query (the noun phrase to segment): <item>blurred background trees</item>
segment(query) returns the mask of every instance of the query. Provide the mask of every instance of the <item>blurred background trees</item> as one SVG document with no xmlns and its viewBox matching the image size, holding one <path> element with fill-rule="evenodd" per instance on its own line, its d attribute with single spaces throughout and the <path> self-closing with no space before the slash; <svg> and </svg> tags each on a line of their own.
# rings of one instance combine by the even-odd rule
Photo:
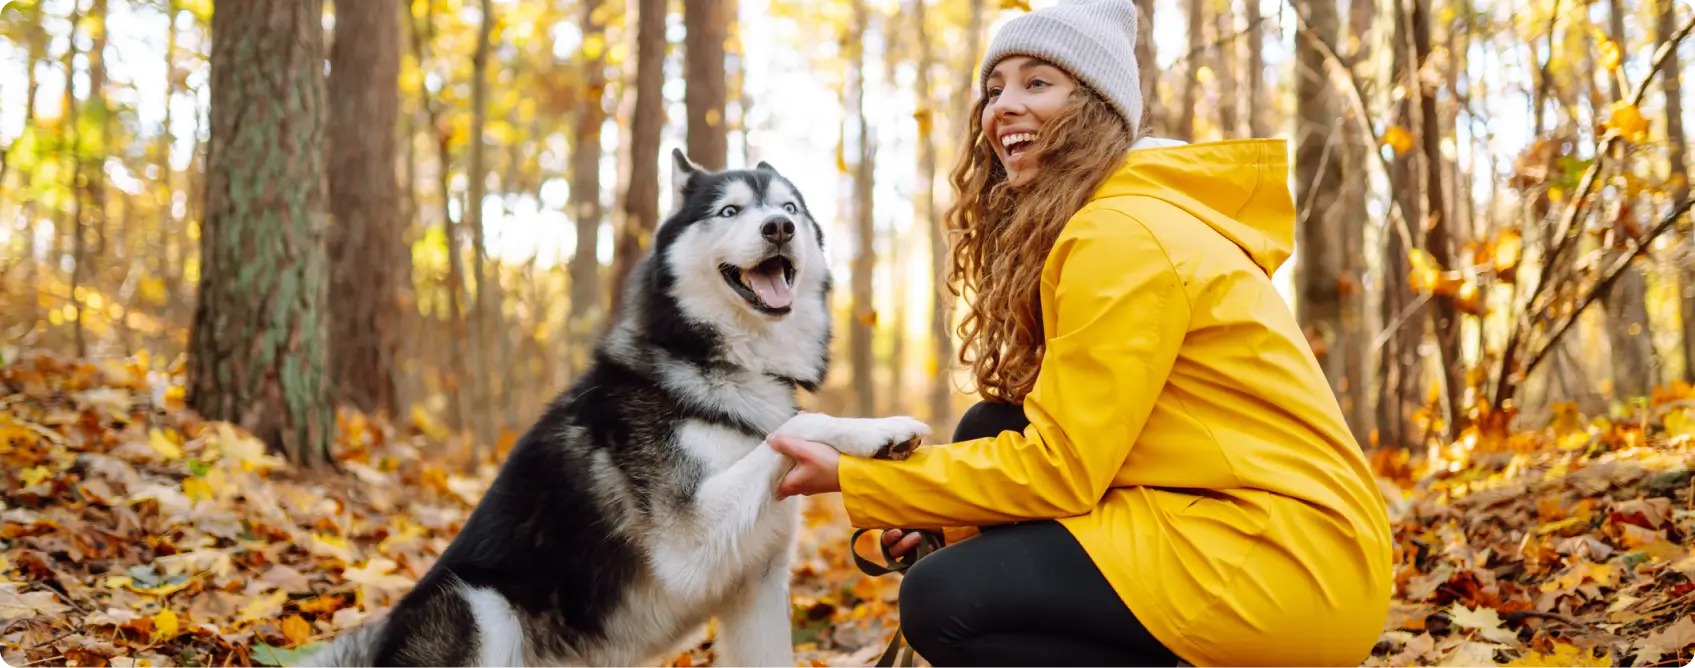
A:
<svg viewBox="0 0 1695 668">
<path fill-rule="evenodd" d="M 985 39 L 1002 20 L 1052 0 L 381 0 L 217 4 L 208 0 L 12 0 L 0 17 L 0 355 L 35 349 L 94 356 L 147 354 L 155 367 L 190 366 L 194 406 L 249 427 L 300 461 L 315 461 L 337 404 L 388 415 L 498 451 L 585 365 L 593 343 L 619 308 L 619 288 L 670 202 L 661 155 L 678 146 L 712 168 L 770 162 L 798 183 L 827 231 L 837 291 L 838 370 L 811 404 L 833 413 L 914 413 L 945 434 L 970 397 L 950 333 L 959 310 L 935 279 L 946 271 L 947 169 L 958 156 Z M 1268 135 L 1290 138 L 1298 242 L 1296 258 L 1276 276 L 1362 444 L 1398 448 L 1504 439 L 1512 424 L 1543 422 L 1567 405 L 1593 415 L 1629 406 L 1661 385 L 1695 378 L 1695 252 L 1688 215 L 1687 71 L 1695 9 L 1682 0 L 1136 0 L 1146 19 L 1137 50 L 1157 133 L 1199 142 Z"/>
</svg>

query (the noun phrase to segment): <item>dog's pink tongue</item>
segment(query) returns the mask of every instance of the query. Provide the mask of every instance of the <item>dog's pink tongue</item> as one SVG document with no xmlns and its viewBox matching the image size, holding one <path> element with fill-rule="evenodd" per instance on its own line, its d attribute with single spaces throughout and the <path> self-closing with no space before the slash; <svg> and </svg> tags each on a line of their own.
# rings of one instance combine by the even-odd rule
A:
<svg viewBox="0 0 1695 668">
<path fill-rule="evenodd" d="M 768 272 L 754 271 L 748 272 L 749 283 L 765 304 L 772 308 L 784 308 L 790 306 L 793 301 L 793 295 L 780 270 Z"/>
</svg>

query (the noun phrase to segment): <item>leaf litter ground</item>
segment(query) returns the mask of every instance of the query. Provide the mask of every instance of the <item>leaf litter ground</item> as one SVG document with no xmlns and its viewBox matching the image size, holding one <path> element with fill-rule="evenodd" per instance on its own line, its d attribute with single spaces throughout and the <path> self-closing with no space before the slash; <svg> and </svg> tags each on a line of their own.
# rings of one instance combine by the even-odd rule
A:
<svg viewBox="0 0 1695 668">
<path fill-rule="evenodd" d="M 287 665 L 320 642 L 380 614 L 425 573 L 459 528 L 497 471 L 491 458 L 467 475 L 462 445 L 421 410 L 399 424 L 341 411 L 333 453 L 341 471 L 302 471 L 267 453 L 257 439 L 226 423 L 205 421 L 184 407 L 180 370 L 151 371 L 146 357 L 92 363 L 32 353 L 0 367 L 0 459 L 5 469 L 0 507 L 0 655 L 9 665 L 130 666 Z M 1394 522 L 1396 591 L 1386 631 L 1365 666 L 1450 665 L 1670 666 L 1687 664 L 1695 641 L 1695 528 L 1690 469 L 1695 467 L 1695 391 L 1679 385 L 1660 392 L 1630 419 L 1581 421 L 1568 409 L 1545 430 L 1511 433 L 1471 430 L 1453 445 L 1412 458 L 1399 451 L 1382 451 L 1374 461 Z M 800 665 L 871 665 L 894 628 L 898 577 L 870 578 L 857 572 L 846 549 L 850 530 L 838 496 L 811 498 L 794 568 L 793 630 Z M 710 665 L 715 658 L 710 625 L 667 662 L 677 666 Z M 860 551 L 875 553 L 867 535 Z"/>
</svg>

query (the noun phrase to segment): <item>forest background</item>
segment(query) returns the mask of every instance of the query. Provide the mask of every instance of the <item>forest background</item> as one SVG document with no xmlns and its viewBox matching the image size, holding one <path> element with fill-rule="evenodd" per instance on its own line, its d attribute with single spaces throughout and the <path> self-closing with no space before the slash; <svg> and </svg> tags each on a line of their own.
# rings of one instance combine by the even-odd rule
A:
<svg viewBox="0 0 1695 668">
<path fill-rule="evenodd" d="M 0 547 L 0 646 L 10 664 L 272 664 L 381 610 L 439 555 L 519 433 L 580 370 L 618 303 L 618 286 L 671 204 L 662 159 L 675 146 L 711 168 L 771 162 L 802 189 L 830 239 L 838 368 L 808 407 L 842 415 L 913 414 L 945 435 L 972 398 L 952 330 L 962 311 L 937 279 L 946 272 L 947 171 L 958 155 L 985 40 L 1002 21 L 1053 0 L 297 0 L 16 0 L 0 3 L 0 403 Z M 1681 0 L 1136 0 L 1143 18 L 1137 53 L 1157 135 L 1193 141 L 1288 137 L 1298 214 L 1296 255 L 1276 276 L 1378 477 L 1397 530 L 1396 603 L 1372 664 L 1681 665 L 1695 644 L 1695 459 L 1695 240 L 1689 214 L 1687 64 L 1695 61 L 1695 6 Z M 812 501 L 796 588 L 796 642 L 811 663 L 869 663 L 892 627 L 895 585 L 851 570 L 839 498 Z M 711 661 L 710 632 L 676 664 Z"/>
</svg>

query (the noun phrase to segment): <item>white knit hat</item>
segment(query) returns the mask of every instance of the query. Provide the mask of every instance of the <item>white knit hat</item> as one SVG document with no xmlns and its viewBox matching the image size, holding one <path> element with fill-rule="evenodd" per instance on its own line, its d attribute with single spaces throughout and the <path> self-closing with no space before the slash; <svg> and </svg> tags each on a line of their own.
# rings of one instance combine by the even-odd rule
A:
<svg viewBox="0 0 1695 668">
<path fill-rule="evenodd" d="M 981 87 L 997 63 L 1010 56 L 1027 56 L 1041 59 L 1062 68 L 1106 99 L 1128 124 L 1132 136 L 1137 136 L 1143 109 L 1143 102 L 1138 65 L 1135 54 L 1138 14 L 1133 0 L 1062 0 L 1057 5 L 1030 12 L 1009 20 L 993 38 L 981 69 L 979 81 Z"/>
</svg>

